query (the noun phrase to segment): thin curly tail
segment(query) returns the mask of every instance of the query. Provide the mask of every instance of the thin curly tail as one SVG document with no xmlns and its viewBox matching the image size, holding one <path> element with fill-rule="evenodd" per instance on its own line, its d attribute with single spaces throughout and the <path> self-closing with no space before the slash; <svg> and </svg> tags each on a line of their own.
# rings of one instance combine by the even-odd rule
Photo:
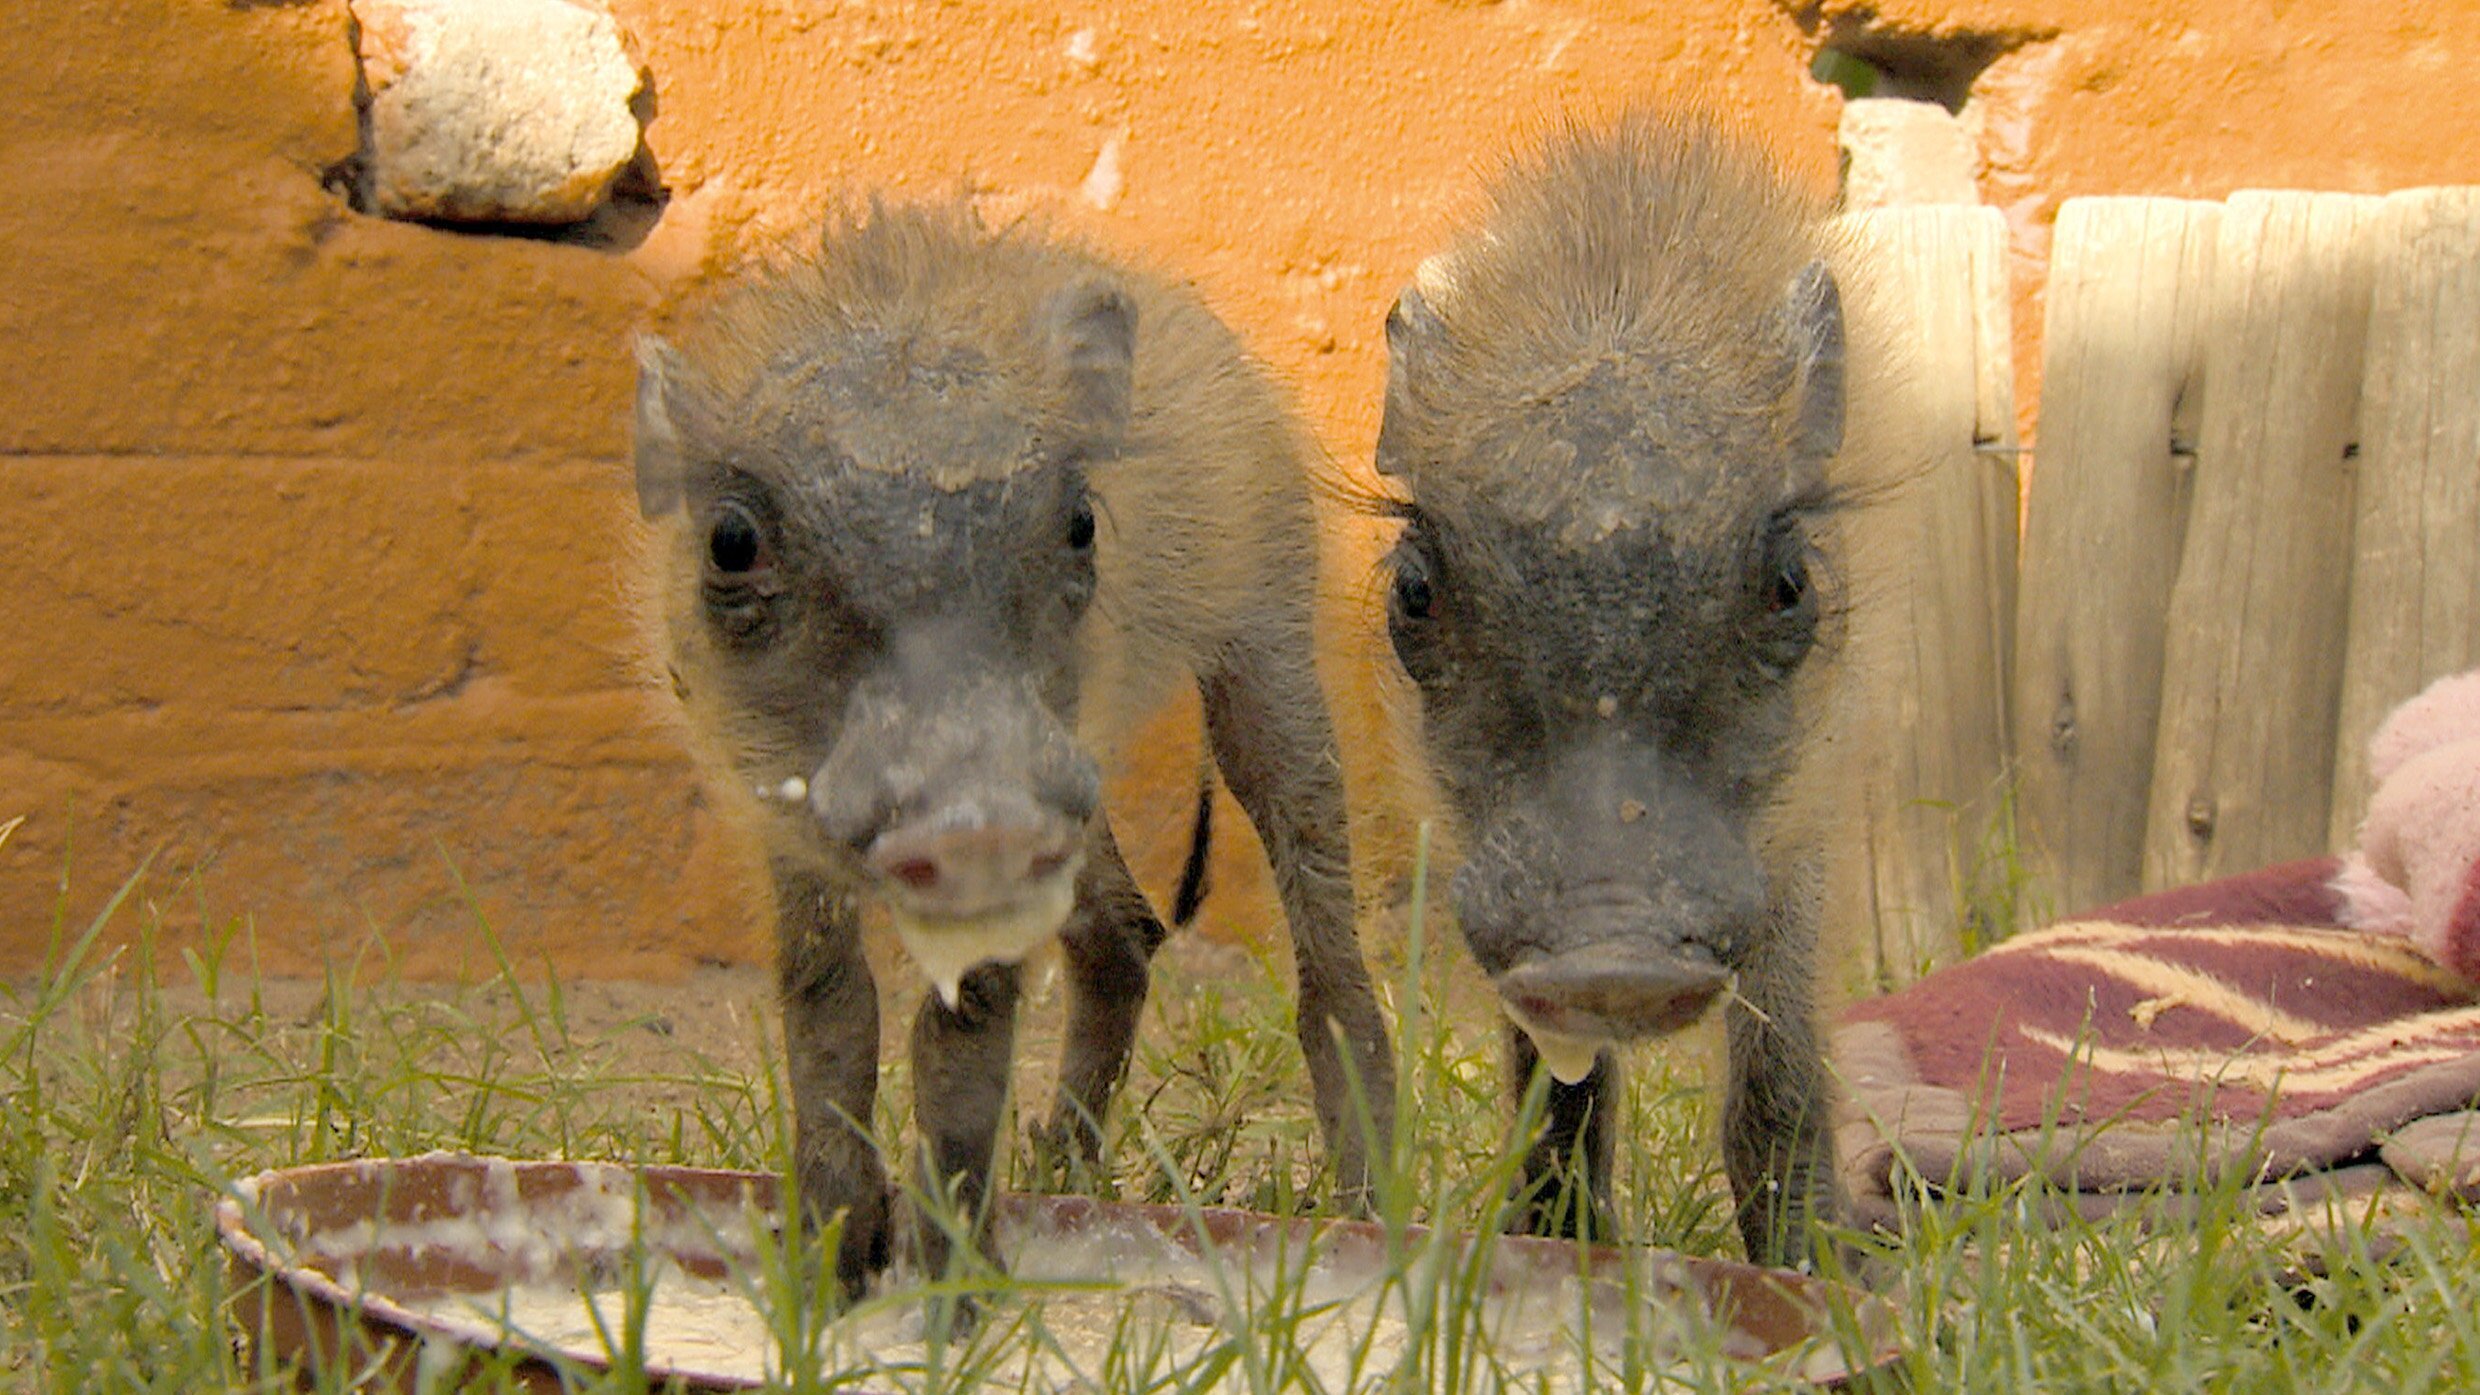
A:
<svg viewBox="0 0 2480 1395">
<path fill-rule="evenodd" d="M 1173 900 L 1172 922 L 1175 927 L 1185 927 L 1191 923 L 1208 891 L 1214 788 L 1214 770 L 1210 761 L 1201 761 L 1198 776 L 1198 793 L 1190 846 Z"/>
</svg>

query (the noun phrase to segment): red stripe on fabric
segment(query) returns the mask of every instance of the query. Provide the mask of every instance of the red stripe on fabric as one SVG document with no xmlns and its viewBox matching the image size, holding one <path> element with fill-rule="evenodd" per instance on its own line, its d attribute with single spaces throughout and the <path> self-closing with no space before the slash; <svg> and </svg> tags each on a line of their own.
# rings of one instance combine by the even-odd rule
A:
<svg viewBox="0 0 2480 1395">
<path fill-rule="evenodd" d="M 2327 954 L 2294 939 L 2271 937 L 2224 944 L 2169 931 L 2112 948 L 2207 975 L 2240 994 L 2286 1014 L 2308 1019 L 2337 1033 L 2399 1017 L 2465 1004 L 2469 995 L 2445 991 L 2427 981 L 2374 965 Z M 2347 949 L 2359 940 L 2348 932 L 2334 932 L 2335 949 Z"/>
<path fill-rule="evenodd" d="M 2240 1124 L 2267 1117 L 2268 1096 L 2250 1085 L 2195 1079 L 2191 1062 L 2106 1071 L 2083 1054 L 2098 1046 L 2120 1054 L 2179 1051 L 2271 1068 L 2364 1029 L 2399 1023 L 2403 1032 L 2362 1062 L 2322 1061 L 2320 1071 L 2346 1073 L 2324 1089 L 2283 1086 L 2273 1117 L 2302 1118 L 2426 1064 L 2404 1059 L 2411 1050 L 2441 1044 L 2460 1052 L 2480 1050 L 2480 1027 L 2421 1023 L 2423 1016 L 2470 1005 L 2472 998 L 2375 964 L 2345 960 L 2299 940 L 2293 927 L 2276 924 L 2250 939 L 2246 922 L 2204 918 L 2314 900 L 2331 910 L 2331 859 L 2318 859 L 2235 880 L 2244 886 L 2189 888 L 2201 895 L 2147 897 L 2134 928 L 2155 931 L 2105 945 L 2072 935 L 2066 944 L 2024 944 L 1935 973 L 1907 990 L 1846 1009 L 1845 1021 L 1881 1021 L 1897 1032 L 1920 1079 L 1985 1101 L 2005 1129 L 2033 1127 L 2051 1116 L 2073 1121 L 2108 1116 L 2159 1123 L 2200 1111 Z M 2202 976 L 2243 1003 L 2266 1005 L 2287 1017 L 2292 1040 L 2273 1040 L 2240 1021 L 2183 1001 L 2178 986 L 2146 971 L 2162 966 Z M 2230 930 L 2229 944 L 2180 933 L 2210 926 Z M 2465 897 L 2480 928 L 2480 889 Z M 2074 1052 L 2061 1052 L 2053 1041 L 2075 1042 Z M 2358 942 L 2344 931 L 2335 949 Z"/>
<path fill-rule="evenodd" d="M 2212 882 L 2175 888 L 2121 901 L 2072 918 L 2109 921 L 2148 927 L 2248 924 L 2283 924 L 2320 927 L 2340 927 L 2341 901 L 2329 883 L 2340 866 L 2339 858 L 2323 857 L 2280 864 Z"/>
<path fill-rule="evenodd" d="M 2446 967 L 2469 979 L 2480 979 L 2480 862 L 2466 868 L 2462 890 L 2448 918 L 2444 936 L 2443 955 Z"/>
</svg>

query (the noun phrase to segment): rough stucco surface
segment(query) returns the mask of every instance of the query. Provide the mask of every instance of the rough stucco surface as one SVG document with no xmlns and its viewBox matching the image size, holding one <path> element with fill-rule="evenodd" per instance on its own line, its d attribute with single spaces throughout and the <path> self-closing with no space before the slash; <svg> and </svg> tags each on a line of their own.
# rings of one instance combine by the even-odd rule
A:
<svg viewBox="0 0 2480 1395">
<path fill-rule="evenodd" d="M 994 217 L 1029 212 L 1196 282 L 1288 382 L 1332 455 L 1359 469 L 1374 439 L 1384 307 L 1499 154 L 1562 113 L 1694 92 L 1763 134 L 1805 179 L 1831 180 L 1838 96 L 1805 76 L 1815 42 L 1847 7 L 1722 0 L 1663 3 L 871 4 L 810 0 L 616 0 L 657 91 L 649 142 L 674 199 L 650 238 L 626 253 L 389 223 L 349 212 L 321 175 L 356 146 L 343 0 L 76 0 L 0 8 L 0 150 L 14 193 L 0 208 L 1 555 L 15 563 L 0 602 L 0 824 L 25 816 L 0 849 L 0 973 L 39 963 L 58 923 L 74 931 L 150 853 L 146 894 L 175 942 L 244 917 L 270 971 L 354 953 L 375 929 L 409 972 L 472 969 L 477 908 L 516 957 L 583 973 L 656 975 L 766 952 L 760 913 L 631 668 L 623 558 L 637 536 L 625 463 L 630 334 L 748 252 L 797 233 L 826 198 L 869 187 L 976 198 Z M 2014 223 L 2024 374 L 2049 223 L 2062 197 L 2107 192 L 2213 197 L 2247 185 L 2380 190 L 2480 176 L 2480 6 L 2427 3 L 2316 6 L 2244 0 L 1871 0 L 1879 25 L 1921 35 L 2045 35 L 1998 58 L 1976 88 L 1984 196 Z M 1365 624 L 1372 526 L 1336 523 L 1330 671 L 1376 864 L 1403 847 Z M 1126 841 L 1157 888 L 1177 863 L 1194 715 L 1171 714 L 1123 781 Z M 1263 877 L 1238 817 L 1225 817 L 1209 920 L 1249 927 L 1268 915 Z"/>
</svg>

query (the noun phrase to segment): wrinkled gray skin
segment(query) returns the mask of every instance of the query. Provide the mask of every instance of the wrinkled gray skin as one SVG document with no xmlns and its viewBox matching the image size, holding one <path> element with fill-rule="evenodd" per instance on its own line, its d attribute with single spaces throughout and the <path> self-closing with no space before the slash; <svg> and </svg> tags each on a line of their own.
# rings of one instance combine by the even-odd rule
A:
<svg viewBox="0 0 2480 1395">
<path fill-rule="evenodd" d="M 1389 317 L 1390 375 L 1377 466 L 1405 490 L 1386 621 L 1397 655 L 1418 687 L 1424 745 L 1469 851 L 1452 889 L 1463 936 L 1509 1012 L 1511 1081 L 1519 1097 L 1547 1055 L 1583 1078 L 1549 1083 L 1547 1130 L 1528 1155 L 1520 1227 L 1572 1234 L 1592 1228 L 1606 1212 L 1619 1082 L 1611 1045 L 1676 1030 L 1725 997 L 1730 1059 L 1724 1150 L 1748 1253 L 1776 1263 L 1810 1258 L 1809 1219 L 1830 1207 L 1828 1092 L 1813 1019 L 1812 960 L 1818 936 L 1818 849 L 1792 806 L 1822 699 L 1820 554 L 1829 544 L 1825 466 L 1842 438 L 1841 303 L 1810 211 L 1765 164 L 1694 124 L 1638 115 L 1602 132 L 1569 131 L 1500 181 L 1483 224 L 1429 264 Z"/>
<path fill-rule="evenodd" d="M 880 900 L 935 985 L 911 1032 L 921 1184 L 981 1222 L 1009 1078 L 1021 956 L 1055 934 L 1063 943 L 1072 1004 L 1048 1142 L 1093 1161 L 1107 1104 L 1123 1074 L 1163 926 L 1131 879 L 1100 808 L 1098 751 L 1184 680 L 1200 688 L 1216 765 L 1269 848 L 1297 952 L 1299 1023 L 1325 1136 L 1347 1204 L 1364 1196 L 1368 1149 L 1391 1138 L 1392 1054 L 1355 940 L 1340 767 L 1310 655 L 1315 539 L 1297 428 L 1229 332 L 1189 295 L 1028 235 L 989 232 L 963 211 L 875 207 L 830 225 L 818 256 L 757 276 L 706 312 L 678 351 L 650 339 L 641 348 L 636 463 L 642 512 L 663 526 L 650 559 L 655 622 L 692 745 L 719 796 L 757 829 L 773 870 L 800 1196 L 814 1220 L 844 1219 L 838 1277 L 852 1294 L 890 1257 L 886 1175 L 868 1133 L 879 1066 L 878 998 L 857 932 L 863 903 Z M 931 1273 L 950 1256 L 944 1231 L 925 1223 L 914 1232 Z"/>
</svg>

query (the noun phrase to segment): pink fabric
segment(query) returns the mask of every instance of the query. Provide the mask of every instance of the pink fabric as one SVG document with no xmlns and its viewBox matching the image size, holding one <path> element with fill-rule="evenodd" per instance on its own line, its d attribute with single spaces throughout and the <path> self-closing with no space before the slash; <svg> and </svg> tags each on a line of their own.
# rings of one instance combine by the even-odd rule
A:
<svg viewBox="0 0 2480 1395">
<path fill-rule="evenodd" d="M 2480 740 L 2446 745 L 2405 758 L 2378 787 L 2362 830 L 2362 851 L 2372 872 L 2408 895 L 2412 943 L 2437 963 L 2469 978 L 2480 979 L 2480 906 L 2469 905 L 2476 869 L 2480 869 Z"/>
<path fill-rule="evenodd" d="M 2449 744 L 2480 740 L 2480 669 L 2438 679 L 2392 712 L 2369 740 L 2370 778 L 2381 785 L 2409 757 Z"/>
<path fill-rule="evenodd" d="M 2369 742 L 2370 773 L 2377 784 L 2361 828 L 2359 849 L 2345 859 L 2330 886 L 2341 902 L 2341 921 L 2355 929 L 2404 938 L 2434 963 L 2480 983 L 2480 670 L 2441 678 L 2387 716 Z"/>
<path fill-rule="evenodd" d="M 2332 881 L 2332 890 L 2342 898 L 2341 924 L 2368 933 L 2410 939 L 2413 933 L 2413 911 L 2410 895 L 2378 874 L 2362 853 L 2355 851 L 2344 858 Z"/>
<path fill-rule="evenodd" d="M 2454 904 L 2447 923 L 2446 951 L 2466 977 L 2480 978 L 2480 973 L 2469 967 L 2480 952 L 2480 863 L 2466 867 L 2460 895 Z"/>
</svg>

